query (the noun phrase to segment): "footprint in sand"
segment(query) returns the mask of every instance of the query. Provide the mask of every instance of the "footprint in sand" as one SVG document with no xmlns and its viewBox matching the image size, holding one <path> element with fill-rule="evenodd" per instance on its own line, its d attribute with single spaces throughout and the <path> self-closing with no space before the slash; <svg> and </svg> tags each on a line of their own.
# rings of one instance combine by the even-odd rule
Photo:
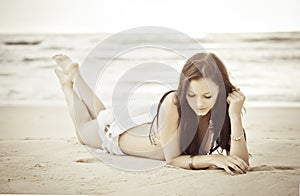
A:
<svg viewBox="0 0 300 196">
<path fill-rule="evenodd" d="M 74 162 L 81 163 L 92 163 L 99 162 L 99 160 L 95 158 L 87 158 L 83 159 L 79 159 Z"/>
</svg>

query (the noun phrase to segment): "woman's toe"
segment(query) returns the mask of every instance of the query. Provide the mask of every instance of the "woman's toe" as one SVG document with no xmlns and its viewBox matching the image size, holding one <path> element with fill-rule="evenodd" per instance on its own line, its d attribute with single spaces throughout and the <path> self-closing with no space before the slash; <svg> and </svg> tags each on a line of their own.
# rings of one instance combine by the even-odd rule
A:
<svg viewBox="0 0 300 196">
<path fill-rule="evenodd" d="M 64 73 L 69 73 L 67 72 L 71 70 L 69 69 L 73 66 L 71 65 L 74 64 L 71 59 L 68 56 L 64 55 L 60 55 L 62 54 L 53 56 L 53 58 L 59 66 L 63 69 Z"/>
</svg>

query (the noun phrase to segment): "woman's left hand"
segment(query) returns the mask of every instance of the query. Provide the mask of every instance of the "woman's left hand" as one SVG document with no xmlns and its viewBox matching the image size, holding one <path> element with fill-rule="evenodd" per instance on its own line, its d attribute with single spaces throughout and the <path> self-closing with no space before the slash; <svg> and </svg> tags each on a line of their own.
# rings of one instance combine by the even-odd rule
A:
<svg viewBox="0 0 300 196">
<path fill-rule="evenodd" d="M 244 94 L 241 92 L 239 88 L 238 88 L 232 92 L 228 95 L 227 100 L 227 101 L 229 105 L 229 111 L 228 109 L 229 115 L 230 117 L 234 115 L 240 115 L 245 99 L 246 99 Z"/>
</svg>

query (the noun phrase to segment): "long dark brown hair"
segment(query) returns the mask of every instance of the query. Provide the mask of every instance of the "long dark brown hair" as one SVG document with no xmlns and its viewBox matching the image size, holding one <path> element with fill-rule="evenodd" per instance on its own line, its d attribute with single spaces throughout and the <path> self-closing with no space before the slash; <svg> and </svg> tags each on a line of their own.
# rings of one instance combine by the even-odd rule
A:
<svg viewBox="0 0 300 196">
<path fill-rule="evenodd" d="M 229 150 L 230 146 L 228 144 L 231 132 L 231 126 L 228 111 L 229 104 L 226 101 L 227 96 L 237 88 L 230 82 L 227 70 L 224 64 L 214 53 L 208 52 L 204 52 L 202 53 L 197 53 L 187 60 L 181 72 L 177 90 L 172 90 L 164 94 L 159 103 L 156 115 L 152 122 L 149 137 L 152 144 L 154 145 L 152 129 L 155 119 L 157 119 L 156 123 L 158 128 L 158 120 L 159 110 L 162 103 L 167 95 L 172 92 L 176 92 L 176 97 L 175 104 L 176 104 L 179 116 L 179 120 L 178 125 L 180 133 L 180 149 L 183 154 L 199 154 L 199 147 L 202 145 L 198 138 L 199 132 L 199 122 L 196 114 L 189 105 L 186 98 L 187 90 L 191 81 L 201 79 L 201 78 L 210 79 L 219 86 L 219 92 L 215 103 L 210 112 L 212 123 L 213 121 L 213 129 L 214 133 L 213 142 L 216 140 L 217 146 L 210 148 L 210 154 L 218 147 Z"/>
</svg>

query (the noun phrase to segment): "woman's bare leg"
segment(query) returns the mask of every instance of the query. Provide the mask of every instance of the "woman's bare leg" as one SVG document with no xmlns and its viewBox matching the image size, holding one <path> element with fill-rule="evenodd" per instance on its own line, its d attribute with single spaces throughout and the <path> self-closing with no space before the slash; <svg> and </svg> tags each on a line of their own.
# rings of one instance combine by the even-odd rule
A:
<svg viewBox="0 0 300 196">
<path fill-rule="evenodd" d="M 66 101 L 73 121 L 76 128 L 76 132 L 79 140 L 84 144 L 91 146 L 98 147 L 102 148 L 102 142 L 97 132 L 99 128 L 97 120 L 95 119 L 99 112 L 105 108 L 102 102 L 100 101 L 81 76 L 79 72 L 80 71 L 76 72 L 76 66 L 78 69 L 78 64 L 74 63 L 67 57 L 63 55 L 57 55 L 53 57 L 63 70 L 57 69 L 55 71 L 61 83 L 63 91 L 65 95 Z M 141 128 L 136 127 L 120 135 L 120 147 L 125 153 L 129 155 L 143 157 L 153 159 L 163 159 L 163 152 L 161 146 L 157 146 L 155 147 L 151 146 L 147 137 L 141 138 L 129 133 L 132 131 L 135 132 L 144 132 L 145 130 L 144 126 L 139 127 Z M 73 89 L 73 84 L 76 77 L 76 85 L 82 98 L 82 101 Z M 93 99 L 95 99 L 95 106 L 94 108 Z"/>
<path fill-rule="evenodd" d="M 88 109 L 89 112 L 93 120 L 94 119 L 95 119 L 100 111 L 106 108 L 105 107 L 104 105 L 101 101 L 96 95 L 92 89 L 88 86 L 86 82 L 81 75 L 78 68 L 78 64 L 73 62 L 70 58 L 65 55 L 55 55 L 53 58 L 57 63 L 63 70 L 63 71 L 67 76 L 68 79 L 72 81 L 72 83 L 76 85 L 76 87 L 78 90 L 81 98 L 84 103 Z"/>
<path fill-rule="evenodd" d="M 79 71 L 78 72 L 75 84 L 79 92 L 82 99 L 88 108 L 90 112 L 92 119 L 95 119 L 100 111 L 106 109 L 104 105 L 100 99 L 97 96 L 92 89 L 88 86 L 86 82 L 82 77 Z"/>
<path fill-rule="evenodd" d="M 63 71 L 57 68 L 55 72 L 60 82 L 66 100 L 67 106 L 73 122 L 76 130 L 76 134 L 80 143 L 88 145 L 94 147 L 101 148 L 102 146 L 102 142 L 98 134 L 99 125 L 98 124 L 97 119 L 91 120 L 91 117 L 88 110 L 85 105 L 74 91 L 72 87 L 72 83 L 67 76 L 63 72 Z"/>
</svg>

